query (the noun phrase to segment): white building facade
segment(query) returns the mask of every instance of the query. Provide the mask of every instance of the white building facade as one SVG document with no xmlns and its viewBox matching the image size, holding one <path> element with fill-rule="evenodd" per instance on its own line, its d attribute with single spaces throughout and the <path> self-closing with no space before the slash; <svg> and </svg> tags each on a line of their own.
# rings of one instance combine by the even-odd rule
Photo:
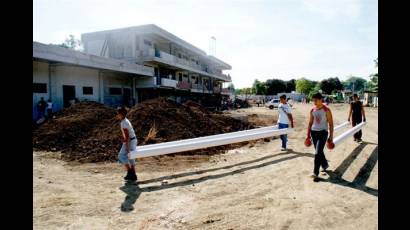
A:
<svg viewBox="0 0 410 230">
<path fill-rule="evenodd" d="M 166 31 L 154 25 L 139 26 L 121 29 L 82 34 L 82 41 L 84 45 L 84 52 L 76 51 L 53 45 L 49 45 L 33 42 L 33 120 L 37 119 L 37 104 L 42 96 L 45 100 L 51 99 L 54 105 L 52 111 L 57 111 L 69 105 L 72 100 L 76 99 L 80 101 L 88 100 L 102 103 L 113 106 L 126 105 L 133 105 L 144 100 L 161 96 L 174 97 L 176 101 L 187 100 L 196 100 L 202 102 L 219 100 L 224 94 L 222 83 L 231 81 L 230 75 L 223 74 L 223 70 L 230 70 L 231 66 L 199 49 Z"/>
</svg>

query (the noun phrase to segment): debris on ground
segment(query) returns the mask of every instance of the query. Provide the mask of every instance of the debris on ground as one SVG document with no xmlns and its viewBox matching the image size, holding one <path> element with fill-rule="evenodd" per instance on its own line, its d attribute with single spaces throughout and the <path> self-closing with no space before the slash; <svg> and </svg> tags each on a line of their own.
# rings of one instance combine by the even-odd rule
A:
<svg viewBox="0 0 410 230">
<path fill-rule="evenodd" d="M 62 158 L 69 161 L 89 162 L 116 161 L 121 142 L 121 134 L 119 123 L 115 118 L 115 109 L 96 102 L 80 102 L 55 114 L 56 118 L 47 121 L 41 126 L 33 131 L 33 146 L 34 150 L 62 151 Z M 254 128 L 252 124 L 220 114 L 210 112 L 204 107 L 194 102 L 189 102 L 182 104 L 163 98 L 156 98 L 144 102 L 130 109 L 127 116 L 134 128 L 139 145 L 151 144 L 178 140 L 238 131 Z M 242 143 L 214 147 L 181 153 L 177 154 L 214 154 L 246 144 Z"/>
</svg>

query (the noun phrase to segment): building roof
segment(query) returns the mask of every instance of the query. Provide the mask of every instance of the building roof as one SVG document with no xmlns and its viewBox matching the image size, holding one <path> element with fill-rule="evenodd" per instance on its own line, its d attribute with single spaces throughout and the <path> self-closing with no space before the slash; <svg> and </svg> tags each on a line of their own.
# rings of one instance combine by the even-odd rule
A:
<svg viewBox="0 0 410 230">
<path fill-rule="evenodd" d="M 232 67 L 228 64 L 217 58 L 211 55 L 207 55 L 206 52 L 184 40 L 165 30 L 161 28 L 154 24 L 148 24 L 144 25 L 123 28 L 108 30 L 93 32 L 85 33 L 81 35 L 82 40 L 90 39 L 94 37 L 99 37 L 107 35 L 105 34 L 130 32 L 148 34 L 154 34 L 158 36 L 162 37 L 179 45 L 199 55 L 208 59 L 209 60 L 218 63 L 222 67 L 226 69 L 231 69 Z"/>
<path fill-rule="evenodd" d="M 154 76 L 154 70 L 152 67 L 148 67 L 132 63 L 126 61 L 122 61 L 117 59 L 107 58 L 99 56 L 87 54 L 82 52 L 60 47 L 56 45 L 48 45 L 37 42 L 33 42 L 33 58 L 76 65 L 93 68 L 100 69 L 110 70 L 115 71 L 135 74 L 149 76 Z"/>
</svg>

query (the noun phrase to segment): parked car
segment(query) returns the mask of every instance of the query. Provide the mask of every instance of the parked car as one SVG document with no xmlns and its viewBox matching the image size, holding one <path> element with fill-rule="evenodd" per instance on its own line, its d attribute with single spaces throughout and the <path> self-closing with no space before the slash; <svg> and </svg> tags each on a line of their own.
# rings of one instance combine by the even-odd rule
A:
<svg viewBox="0 0 410 230">
<path fill-rule="evenodd" d="M 277 108 L 280 102 L 279 99 L 273 99 L 271 100 L 265 104 L 265 107 L 268 107 L 270 109 L 274 109 L 275 107 Z"/>
</svg>

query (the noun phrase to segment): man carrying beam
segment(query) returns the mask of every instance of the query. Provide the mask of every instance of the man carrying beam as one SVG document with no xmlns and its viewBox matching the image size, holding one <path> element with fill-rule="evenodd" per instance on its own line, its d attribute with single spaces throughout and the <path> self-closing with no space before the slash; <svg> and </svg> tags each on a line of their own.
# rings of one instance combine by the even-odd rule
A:
<svg viewBox="0 0 410 230">
<path fill-rule="evenodd" d="M 278 116 L 278 128 L 281 129 L 288 128 L 289 126 L 289 121 L 291 125 L 291 128 L 294 128 L 294 124 L 293 119 L 291 112 L 291 109 L 288 103 L 287 104 L 286 95 L 284 94 L 280 96 L 280 103 L 278 106 L 279 115 Z M 280 137 L 282 142 L 282 146 L 281 151 L 285 151 L 287 148 L 287 134 L 280 135 Z"/>
<path fill-rule="evenodd" d="M 362 103 L 359 99 L 358 95 L 354 93 L 353 98 L 353 102 L 351 102 L 350 107 L 348 118 L 349 123 L 351 118 L 352 118 L 352 126 L 354 127 L 359 124 L 363 121 L 366 122 L 366 119 L 364 109 Z M 362 131 L 360 129 L 358 132 L 354 134 L 354 141 L 358 142 L 362 142 L 362 138 L 361 140 L 362 135 Z"/>
<path fill-rule="evenodd" d="M 312 140 L 315 149 L 314 168 L 312 176 L 315 182 L 319 181 L 318 175 L 320 167 L 325 171 L 329 166 L 323 151 L 327 141 L 332 143 L 333 137 L 334 128 L 332 114 L 330 110 L 327 106 L 323 104 L 322 97 L 321 93 L 316 93 L 311 97 L 314 103 L 314 107 L 310 110 L 309 121 L 307 131 L 307 140 L 313 139 Z"/>
</svg>

